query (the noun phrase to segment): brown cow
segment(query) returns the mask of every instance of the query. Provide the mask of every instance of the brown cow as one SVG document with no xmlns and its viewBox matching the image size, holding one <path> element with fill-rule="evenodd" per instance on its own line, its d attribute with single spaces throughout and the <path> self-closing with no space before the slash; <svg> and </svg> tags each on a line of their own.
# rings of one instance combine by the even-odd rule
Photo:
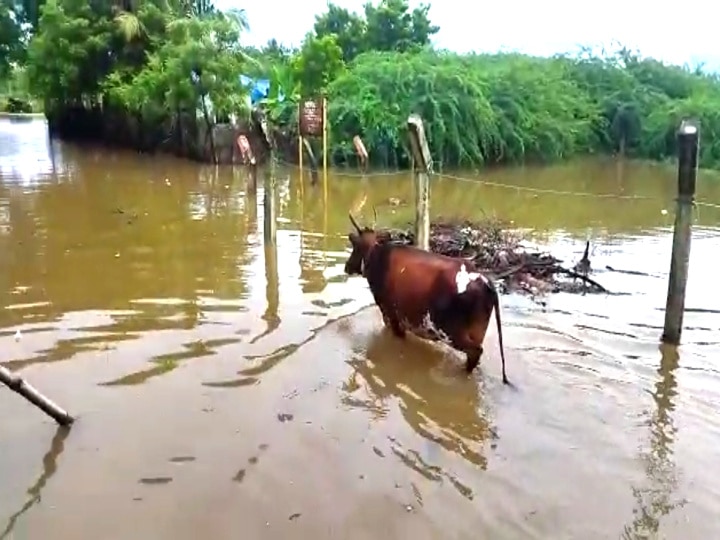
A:
<svg viewBox="0 0 720 540">
<path fill-rule="evenodd" d="M 494 308 L 501 356 L 503 383 L 510 384 L 506 375 L 498 293 L 490 280 L 478 272 L 468 261 L 432 253 L 410 246 L 391 243 L 385 234 L 366 227 L 361 229 L 350 213 L 350 220 L 356 230 L 348 236 L 353 249 L 345 265 L 345 274 L 365 276 L 377 305 L 382 313 L 385 325 L 390 327 L 396 336 L 404 338 L 407 331 L 429 341 L 441 341 L 466 354 L 466 372 L 471 373 L 479 363 L 483 350 L 482 346 Z"/>
</svg>

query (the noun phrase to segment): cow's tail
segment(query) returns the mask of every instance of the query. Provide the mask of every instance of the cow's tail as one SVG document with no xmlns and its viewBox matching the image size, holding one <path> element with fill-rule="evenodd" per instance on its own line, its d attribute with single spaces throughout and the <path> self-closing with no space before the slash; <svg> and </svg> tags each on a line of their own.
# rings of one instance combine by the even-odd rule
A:
<svg viewBox="0 0 720 540">
<path fill-rule="evenodd" d="M 504 384 L 510 384 L 506 374 L 506 365 L 504 351 L 502 329 L 499 298 L 499 294 L 496 288 L 492 282 L 488 280 L 488 288 L 492 297 L 494 311 L 498 335 L 498 339 L 500 350 L 502 366 L 502 376 Z"/>
</svg>

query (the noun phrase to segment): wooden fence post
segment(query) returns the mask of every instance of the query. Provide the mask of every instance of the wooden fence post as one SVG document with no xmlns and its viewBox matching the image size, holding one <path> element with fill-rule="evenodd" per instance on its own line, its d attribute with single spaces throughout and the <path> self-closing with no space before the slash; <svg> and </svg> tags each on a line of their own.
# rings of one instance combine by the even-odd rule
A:
<svg viewBox="0 0 720 540">
<path fill-rule="evenodd" d="M 677 133 L 678 149 L 678 193 L 673 237 L 671 261 L 662 342 L 675 345 L 680 343 L 685 303 L 685 297 L 688 274 L 691 243 L 691 226 L 697 175 L 700 128 L 699 123 L 684 119 Z"/>
<path fill-rule="evenodd" d="M 269 152 L 269 169 L 266 175 L 264 186 L 263 209 L 264 207 L 264 224 L 263 231 L 265 244 L 275 246 L 276 236 L 275 193 L 276 183 L 276 149 L 275 142 L 265 116 L 263 115 L 259 122 L 263 136 Z"/>
<path fill-rule="evenodd" d="M 415 219 L 415 233 L 416 245 L 422 249 L 429 250 L 430 223 L 429 214 L 429 201 L 430 195 L 429 176 L 432 172 L 432 160 L 428 144 L 425 135 L 423 122 L 420 116 L 412 113 L 408 118 L 407 123 L 413 160 L 413 167 L 415 186 L 416 214 Z"/>
<path fill-rule="evenodd" d="M 13 373 L 4 367 L 0 366 L 0 382 L 4 383 L 8 388 L 24 397 L 51 417 L 59 424 L 63 426 L 68 426 L 75 422 L 72 416 L 48 398 L 43 395 L 36 389 L 26 381 L 19 376 Z"/>
<path fill-rule="evenodd" d="M 236 140 L 236 144 L 240 153 L 242 163 L 248 166 L 248 172 L 247 189 L 254 191 L 257 187 L 257 159 L 248 139 L 245 134 L 240 134 Z"/>
<path fill-rule="evenodd" d="M 265 179 L 263 204 L 264 210 L 264 241 L 266 245 L 275 245 L 276 237 L 276 223 L 275 200 L 276 183 L 275 164 L 274 156 L 272 156 L 268 174 Z"/>
<path fill-rule="evenodd" d="M 322 102 L 322 129 L 323 161 L 323 183 L 324 195 L 327 203 L 328 181 L 328 141 L 327 110 L 327 98 L 323 95 Z"/>
<path fill-rule="evenodd" d="M 362 140 L 358 134 L 353 137 L 353 143 L 356 153 L 358 157 L 360 168 L 363 173 L 367 172 L 369 157 L 368 153 L 364 144 Z"/>
</svg>

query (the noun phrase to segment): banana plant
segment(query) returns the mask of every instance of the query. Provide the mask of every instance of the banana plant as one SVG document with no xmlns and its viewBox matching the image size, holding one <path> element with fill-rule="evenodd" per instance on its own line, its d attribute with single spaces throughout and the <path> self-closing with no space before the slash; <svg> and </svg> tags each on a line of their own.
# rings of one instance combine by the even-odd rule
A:
<svg viewBox="0 0 720 540">
<path fill-rule="evenodd" d="M 265 109 L 271 122 L 277 125 L 289 123 L 296 114 L 297 105 L 300 97 L 300 84 L 295 77 L 290 65 L 276 64 L 271 67 L 269 81 L 269 89 L 267 97 L 263 98 L 260 102 Z"/>
</svg>

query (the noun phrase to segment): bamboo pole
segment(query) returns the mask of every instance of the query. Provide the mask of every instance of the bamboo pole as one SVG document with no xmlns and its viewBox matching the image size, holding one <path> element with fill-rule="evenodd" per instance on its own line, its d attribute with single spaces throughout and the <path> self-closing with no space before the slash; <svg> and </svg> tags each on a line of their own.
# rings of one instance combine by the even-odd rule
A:
<svg viewBox="0 0 720 540">
<path fill-rule="evenodd" d="M 5 367 L 0 366 L 0 381 L 13 391 L 19 394 L 51 417 L 59 424 L 63 426 L 69 426 L 74 422 L 74 418 L 67 412 L 51 400 L 42 394 L 25 380 L 18 375 L 13 373 Z"/>
</svg>

